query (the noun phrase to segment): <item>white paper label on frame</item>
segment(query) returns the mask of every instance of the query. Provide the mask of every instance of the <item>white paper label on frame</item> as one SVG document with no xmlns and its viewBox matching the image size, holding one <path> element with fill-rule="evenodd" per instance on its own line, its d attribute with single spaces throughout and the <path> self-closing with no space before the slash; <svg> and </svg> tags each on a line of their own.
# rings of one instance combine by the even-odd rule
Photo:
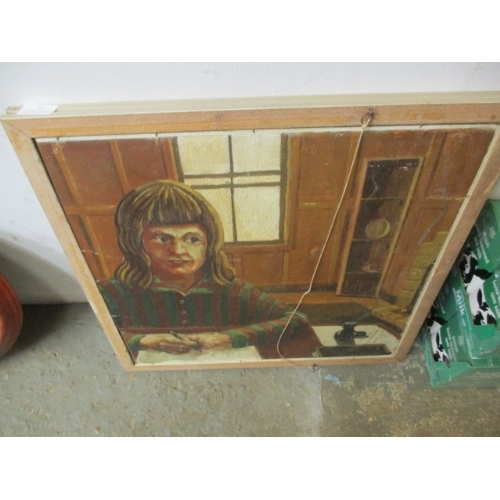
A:
<svg viewBox="0 0 500 500">
<path fill-rule="evenodd" d="M 27 105 L 23 105 L 17 113 L 17 115 L 49 115 L 53 113 L 57 110 L 58 105 L 28 104 Z"/>
</svg>

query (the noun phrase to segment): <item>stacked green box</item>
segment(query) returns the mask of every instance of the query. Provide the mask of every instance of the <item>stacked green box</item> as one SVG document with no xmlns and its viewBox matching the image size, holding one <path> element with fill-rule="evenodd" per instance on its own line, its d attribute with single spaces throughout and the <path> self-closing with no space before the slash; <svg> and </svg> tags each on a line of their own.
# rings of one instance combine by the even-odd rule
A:
<svg viewBox="0 0 500 500">
<path fill-rule="evenodd" d="M 500 385 L 500 214 L 500 201 L 489 200 L 483 209 L 460 255 L 445 282 L 430 312 L 421 333 L 426 362 L 430 376 L 432 388 L 444 385 L 480 387 Z"/>
<path fill-rule="evenodd" d="M 462 285 L 467 301 L 472 323 L 468 337 L 471 355 L 474 359 L 484 357 L 500 351 L 500 201 L 489 200 L 483 209 L 464 247 L 458 262 L 462 279 Z"/>
<path fill-rule="evenodd" d="M 480 254 L 481 264 L 493 270 L 500 268 L 500 200 L 488 200 L 481 212 L 475 224 L 474 229 L 476 234 L 471 233 L 469 238 Z"/>
<path fill-rule="evenodd" d="M 430 336 L 424 328 L 421 335 L 426 363 L 430 378 L 431 387 L 435 388 L 443 386 L 450 387 L 498 387 L 500 384 L 500 358 L 493 358 L 479 359 L 467 361 L 456 361 L 450 362 L 449 366 L 442 362 L 435 362 L 433 355 Z"/>
<path fill-rule="evenodd" d="M 457 309 L 461 306 L 460 323 L 466 339 L 469 357 L 474 359 L 486 357 L 496 353 L 500 355 L 500 332 L 498 328 L 498 323 L 486 323 L 488 317 L 491 322 L 496 317 L 500 317 L 498 313 L 495 313 L 499 306 L 498 301 L 499 296 L 496 291 L 500 282 L 494 273 L 480 285 L 484 295 L 482 309 L 478 308 L 477 296 L 474 294 L 468 294 L 463 282 L 459 266 L 459 262 L 457 262 L 452 269 L 446 281 L 447 286 L 451 288 L 457 304 Z M 475 318 L 472 311 L 477 311 Z M 483 304 L 490 303 L 489 307 Z"/>
<path fill-rule="evenodd" d="M 438 387 L 444 385 L 458 387 L 494 387 L 500 385 L 500 353 L 494 353 L 485 357 L 477 358 L 474 349 L 480 338 L 483 344 L 490 340 L 484 329 L 484 326 L 473 325 L 468 306 L 468 300 L 462 283 L 460 271 L 457 261 L 446 280 L 421 331 L 424 353 L 432 387 Z M 439 354 L 440 362 L 434 355 L 437 345 L 433 346 L 431 330 L 440 346 Z"/>
<path fill-rule="evenodd" d="M 434 303 L 433 307 L 426 320 L 426 325 L 429 331 L 439 335 L 439 342 L 444 347 L 445 358 L 451 361 L 459 361 L 470 360 L 471 358 L 466 338 L 466 334 L 471 326 L 468 313 L 465 294 L 462 289 L 460 273 L 457 267 L 454 266 Z"/>
</svg>

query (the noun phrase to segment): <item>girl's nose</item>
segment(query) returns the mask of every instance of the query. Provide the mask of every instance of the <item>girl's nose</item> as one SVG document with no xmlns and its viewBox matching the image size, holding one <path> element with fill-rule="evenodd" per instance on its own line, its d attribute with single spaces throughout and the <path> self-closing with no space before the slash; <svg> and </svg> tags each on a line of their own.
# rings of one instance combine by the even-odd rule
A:
<svg viewBox="0 0 500 500">
<path fill-rule="evenodd" d="M 179 254 L 183 253 L 185 250 L 182 240 L 175 239 L 172 243 L 171 248 L 172 253 Z"/>
</svg>

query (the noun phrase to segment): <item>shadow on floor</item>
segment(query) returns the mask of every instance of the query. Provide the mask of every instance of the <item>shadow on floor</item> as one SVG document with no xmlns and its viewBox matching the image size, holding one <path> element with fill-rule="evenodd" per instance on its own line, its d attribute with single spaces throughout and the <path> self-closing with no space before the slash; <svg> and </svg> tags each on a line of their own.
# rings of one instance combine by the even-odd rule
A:
<svg viewBox="0 0 500 500">
<path fill-rule="evenodd" d="M 44 338 L 53 335 L 57 331 L 57 327 L 68 323 L 68 315 L 72 310 L 71 304 L 44 304 L 42 305 L 31 305 L 28 307 L 23 306 L 23 326 L 19 337 L 14 345 L 3 358 L 14 357 L 26 350 L 32 348 Z"/>
</svg>

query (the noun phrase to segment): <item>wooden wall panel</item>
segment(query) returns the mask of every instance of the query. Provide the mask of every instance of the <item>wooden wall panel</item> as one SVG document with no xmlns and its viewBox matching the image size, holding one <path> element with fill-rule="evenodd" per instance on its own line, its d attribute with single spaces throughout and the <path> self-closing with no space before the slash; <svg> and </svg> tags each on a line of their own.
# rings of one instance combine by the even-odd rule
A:
<svg viewBox="0 0 500 500">
<path fill-rule="evenodd" d="M 292 151 L 298 155 L 297 161 L 298 175 L 298 202 L 299 206 L 313 202 L 339 200 L 353 153 L 353 143 L 359 138 L 359 133 L 345 132 L 337 133 L 305 133 L 292 138 L 299 143 L 292 145 Z M 336 208 L 332 204 L 330 208 Z"/>
<path fill-rule="evenodd" d="M 103 200 L 110 204 L 116 204 L 123 197 L 124 191 L 118 174 L 109 142 L 100 140 L 88 140 L 90 141 L 67 142 L 56 142 L 53 146 L 55 154 L 69 188 L 80 206 L 98 206 L 103 204 Z"/>
<path fill-rule="evenodd" d="M 453 202 L 445 202 L 437 200 L 433 200 L 433 202 L 420 207 L 420 209 L 414 209 L 411 215 L 411 230 L 405 228 L 404 233 L 397 246 L 384 281 L 381 288 L 386 297 L 394 297 L 393 301 L 395 301 L 397 296 L 401 293 L 413 263 L 421 247 L 425 243 L 429 243 L 434 241 L 440 232 L 448 232 L 452 226 L 462 202 L 457 201 Z"/>
<path fill-rule="evenodd" d="M 72 229 L 74 235 L 82 251 L 82 253 L 88 265 L 93 276 L 96 277 L 105 276 L 106 272 L 101 264 L 101 258 L 97 255 L 92 238 L 89 233 L 89 229 L 80 216 L 76 215 L 68 215 L 68 221 Z"/>
<path fill-rule="evenodd" d="M 257 253 L 245 253 L 241 254 L 241 277 L 257 285 L 277 285 L 283 283 L 283 267 L 284 261 L 283 251 L 267 252 L 260 251 Z"/>
<path fill-rule="evenodd" d="M 450 230 L 458 212 L 477 173 L 493 136 L 493 131 L 484 129 L 441 130 L 436 132 L 429 146 L 423 165 L 419 183 L 415 191 L 400 239 L 396 248 L 382 287 L 385 294 L 396 297 L 400 294 L 413 261 L 416 257 L 422 244 L 433 242 L 438 233 Z"/>
<path fill-rule="evenodd" d="M 242 279 L 246 279 L 243 274 L 242 269 L 241 255 L 235 251 L 233 247 L 224 247 L 223 249 L 227 256 L 230 264 L 236 272 L 236 275 Z"/>
<path fill-rule="evenodd" d="M 364 135 L 362 145 L 359 154 L 358 166 L 367 161 L 378 159 L 398 159 L 424 157 L 427 151 L 434 134 L 434 131 L 416 130 L 391 130 L 387 131 L 366 131 Z"/>
<path fill-rule="evenodd" d="M 446 136 L 441 153 L 436 163 L 433 167 L 433 176 L 427 187 L 426 197 L 439 196 L 451 199 L 455 198 L 464 199 L 478 171 L 493 136 L 493 131 L 481 129 L 467 129 L 465 130 L 451 130 L 446 132 Z"/>
<path fill-rule="evenodd" d="M 167 138 L 160 140 L 156 138 L 145 138 L 143 139 L 124 139 L 111 141 L 111 146 L 114 156 L 116 168 L 121 172 L 123 185 L 126 193 L 136 187 L 155 180 L 165 178 L 176 179 L 172 148 L 171 139 Z"/>
<path fill-rule="evenodd" d="M 106 280 L 113 276 L 114 271 L 119 263 L 123 260 L 123 256 L 119 249 L 116 238 L 116 234 L 113 215 L 104 215 L 96 215 L 88 217 L 88 224 L 95 236 L 96 242 L 94 249 L 98 254 L 102 267 L 103 274 Z"/>
<path fill-rule="evenodd" d="M 328 232 L 328 226 L 333 216 L 333 211 L 325 209 L 298 210 L 296 221 L 296 236 L 294 248 L 289 252 L 289 266 L 288 275 L 285 279 L 285 283 L 308 285 L 310 281 L 323 246 Z M 332 263 L 330 259 L 331 253 L 332 240 L 330 240 L 315 281 L 315 284 L 329 284 L 329 273 Z"/>
<path fill-rule="evenodd" d="M 67 182 L 64 176 L 55 154 L 52 143 L 44 142 L 38 144 L 39 151 L 44 160 L 44 163 L 52 183 L 55 189 L 63 207 L 74 206 L 77 204 L 70 190 Z"/>
<path fill-rule="evenodd" d="M 359 137 L 359 132 L 339 132 L 337 133 L 305 133 L 290 137 L 288 168 L 292 185 L 289 185 L 289 202 L 288 225 L 291 249 L 288 256 L 289 263 L 284 279 L 285 283 L 305 286 L 309 285 L 314 270 L 342 195 Z M 338 271 L 346 213 L 343 208 L 339 213 L 328 244 L 314 281 L 315 285 L 332 285 Z"/>
</svg>

